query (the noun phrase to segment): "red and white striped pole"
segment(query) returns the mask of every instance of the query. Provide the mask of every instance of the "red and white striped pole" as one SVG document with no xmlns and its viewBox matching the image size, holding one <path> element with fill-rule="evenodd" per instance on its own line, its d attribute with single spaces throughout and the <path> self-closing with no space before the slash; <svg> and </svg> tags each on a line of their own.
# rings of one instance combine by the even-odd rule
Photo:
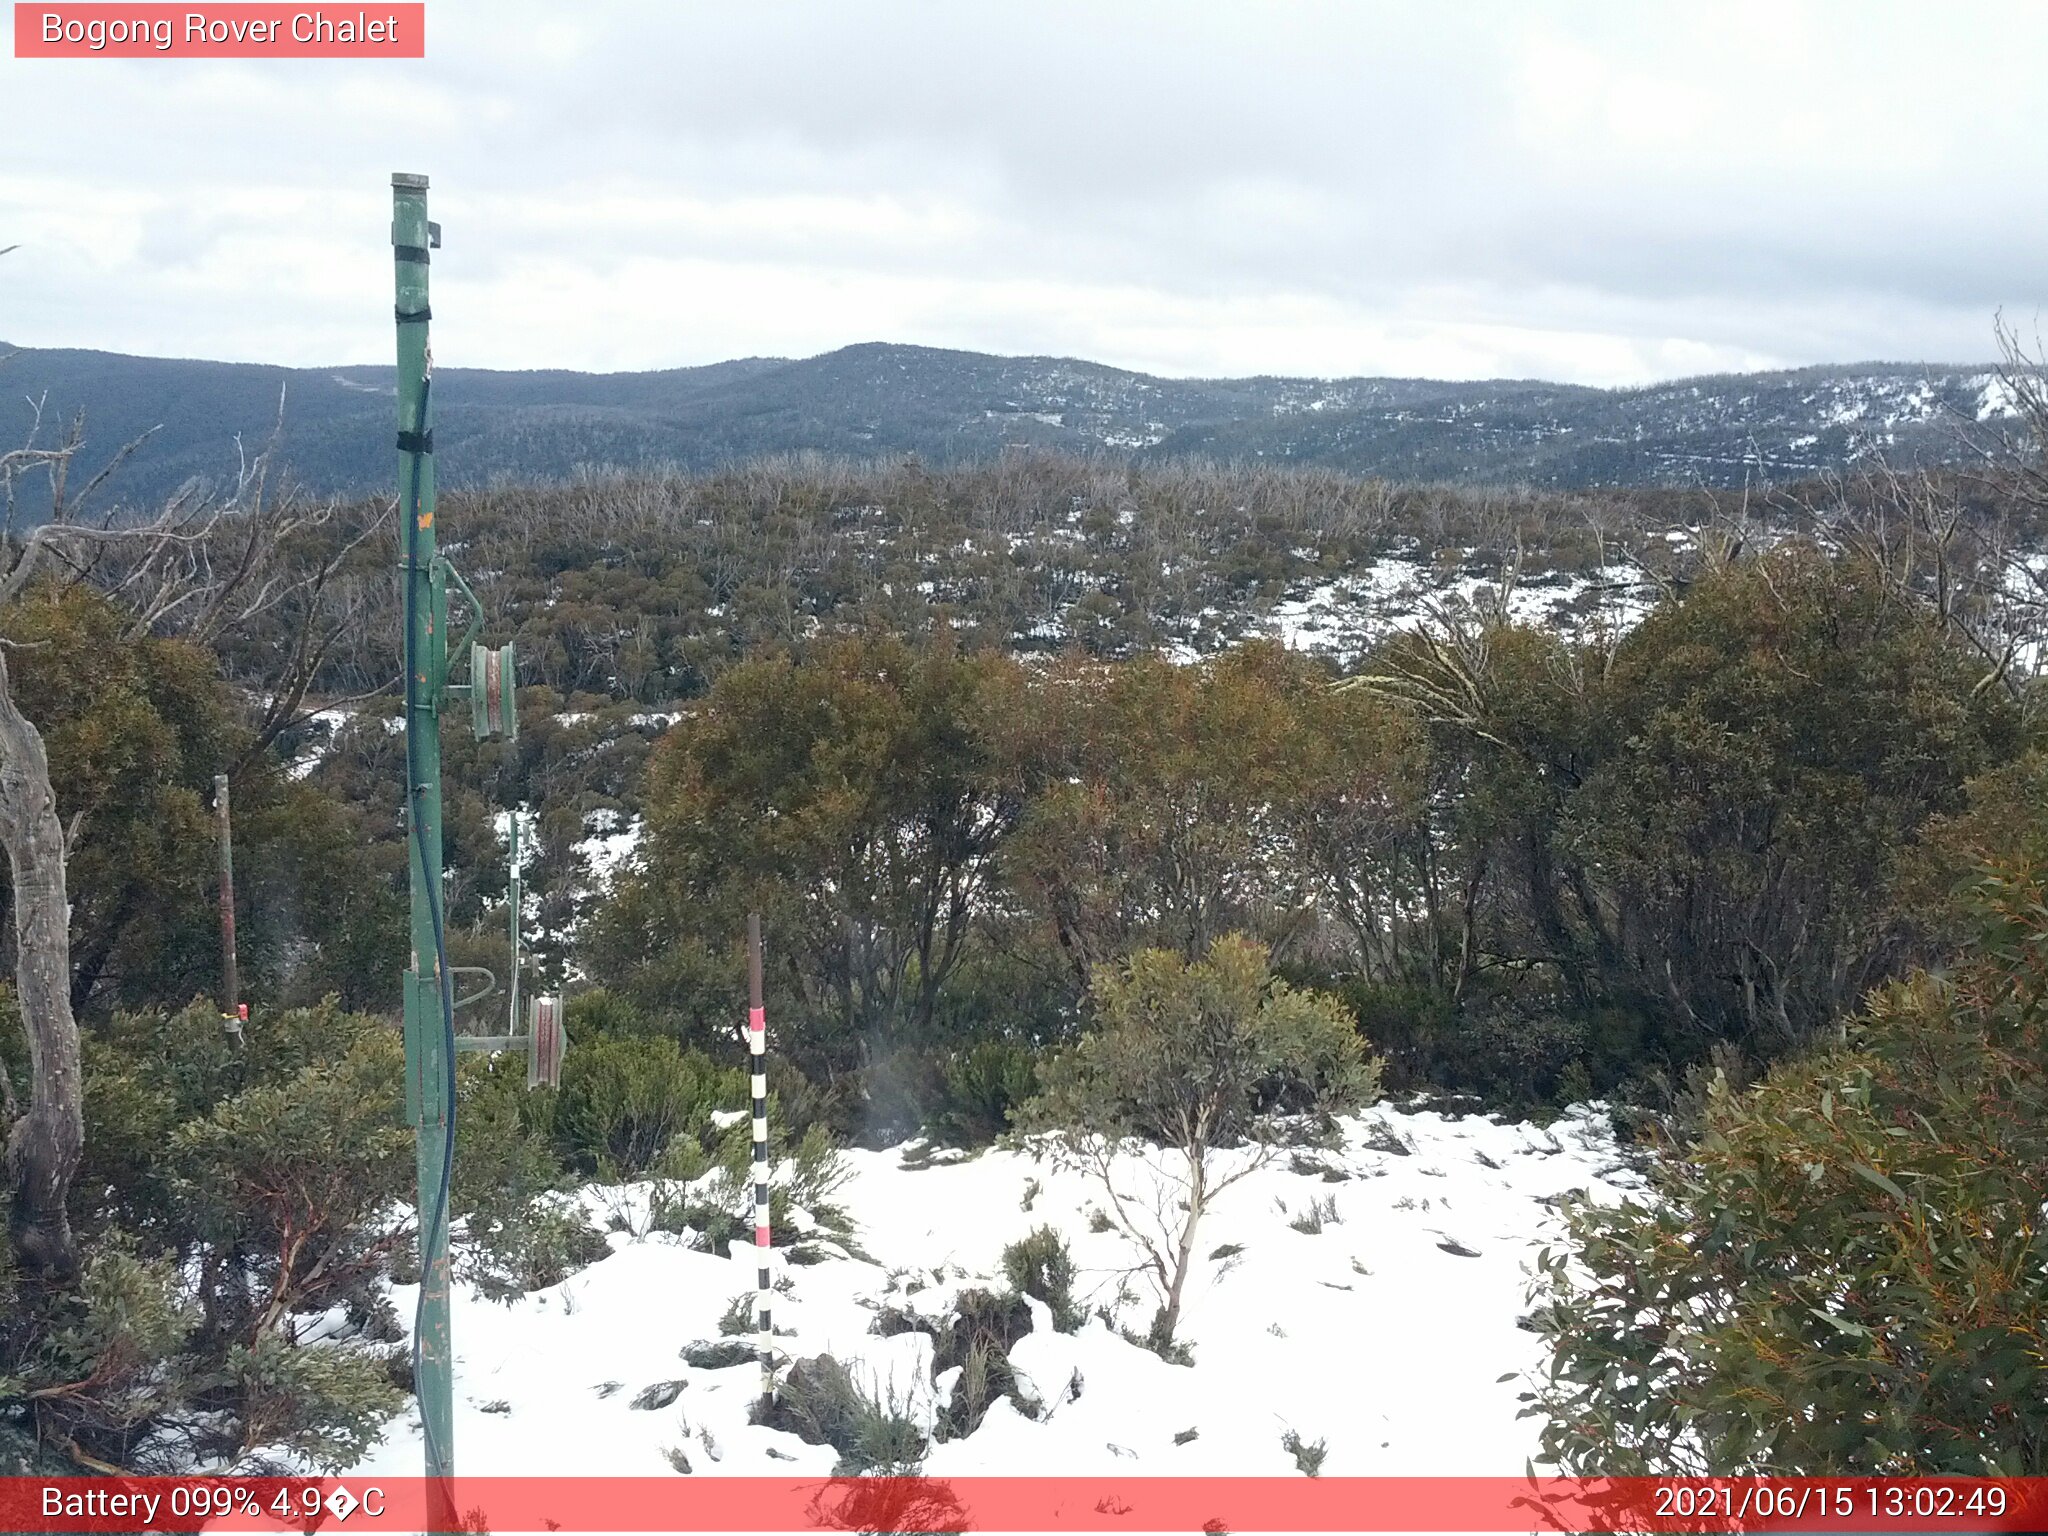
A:
<svg viewBox="0 0 2048 1536">
<path fill-rule="evenodd" d="M 773 1292 L 770 1268 L 771 1229 L 769 1197 L 769 1165 L 765 1060 L 766 1037 L 760 916 L 756 912 L 748 918 L 748 948 L 750 1001 L 748 1034 L 751 1062 L 752 1126 L 755 1226 L 757 1257 L 757 1314 L 763 1402 L 772 1401 L 774 1389 L 771 1305 Z"/>
</svg>

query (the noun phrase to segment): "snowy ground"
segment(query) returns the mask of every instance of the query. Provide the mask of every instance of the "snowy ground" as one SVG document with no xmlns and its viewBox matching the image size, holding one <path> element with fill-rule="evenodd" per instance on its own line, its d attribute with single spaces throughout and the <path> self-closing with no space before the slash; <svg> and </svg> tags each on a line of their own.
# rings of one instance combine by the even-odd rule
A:
<svg viewBox="0 0 2048 1536">
<path fill-rule="evenodd" d="M 1268 632 L 1290 648 L 1326 654 L 1346 665 L 1397 631 L 1426 623 L 1431 603 L 1470 607 L 1489 606 L 1498 600 L 1494 581 L 1482 576 L 1446 574 L 1413 559 L 1394 556 L 1314 585 L 1273 605 L 1246 633 Z M 1654 595 L 1638 571 L 1610 566 L 1590 577 L 1551 575 L 1524 580 L 1512 589 L 1506 604 L 1511 619 L 1582 638 L 1599 631 L 1615 636 L 1638 624 L 1654 604 Z M 1173 660 L 1197 660 L 1198 653 L 1189 648 Z M 1691 537 L 1675 531 L 1670 542 Z"/>
<path fill-rule="evenodd" d="M 1345 1122 L 1342 1149 L 1307 1154 L 1346 1177 L 1294 1170 L 1287 1153 L 1224 1193 L 1201 1227 L 1181 1337 L 1193 1347 L 1193 1366 L 1169 1365 L 1092 1318 L 1077 1334 L 1058 1334 L 1035 1303 L 1035 1329 L 1010 1354 L 1043 1403 L 1035 1420 L 999 1400 L 973 1435 L 934 1446 L 926 1470 L 938 1475 L 1093 1474 L 1293 1475 L 1283 1433 L 1327 1442 L 1326 1475 L 1519 1474 L 1537 1446 L 1534 1421 L 1516 1418 L 1518 1383 L 1498 1379 L 1538 1364 L 1538 1339 L 1516 1325 L 1526 1308 L 1527 1263 L 1557 1223 L 1547 1201 L 1577 1186 L 1611 1199 L 1639 1186 L 1596 1109 L 1580 1110 L 1548 1129 L 1384 1108 Z M 695 1370 L 679 1357 L 692 1341 L 717 1341 L 720 1314 L 753 1284 L 753 1249 L 724 1260 L 645 1227 L 646 1185 L 584 1191 L 594 1215 L 622 1220 L 611 1255 L 556 1286 L 499 1306 L 458 1288 L 452 1317 L 457 1359 L 455 1437 L 464 1474 L 665 1475 L 678 1448 L 697 1474 L 825 1474 L 837 1453 L 746 1421 L 760 1382 L 757 1364 Z M 1082 1274 L 1076 1299 L 1113 1305 L 1132 1254 L 1119 1234 L 1089 1230 L 1100 1188 L 1013 1150 L 907 1168 L 903 1149 L 849 1154 L 854 1176 L 835 1198 L 859 1223 L 857 1242 L 875 1262 L 846 1258 L 786 1269 L 790 1289 L 773 1304 L 785 1358 L 831 1353 L 928 1423 L 934 1406 L 930 1339 L 917 1331 L 881 1338 L 869 1329 L 884 1302 L 939 1316 L 961 1288 L 1002 1288 L 1000 1250 L 1044 1222 L 1065 1233 Z M 395 1419 L 359 1474 L 413 1475 L 421 1463 L 417 1415 Z M 1118 1318 L 1142 1331 L 1155 1300 L 1140 1278 Z M 1327 1198 L 1340 1219 L 1310 1235 L 1288 1222 Z M 647 1389 L 680 1382 L 663 1408 L 635 1407 Z M 1152 1167 L 1134 1156 L 1124 1167 L 1126 1188 L 1138 1188 Z M 409 1322 L 415 1292 L 401 1287 L 394 1297 Z"/>
</svg>

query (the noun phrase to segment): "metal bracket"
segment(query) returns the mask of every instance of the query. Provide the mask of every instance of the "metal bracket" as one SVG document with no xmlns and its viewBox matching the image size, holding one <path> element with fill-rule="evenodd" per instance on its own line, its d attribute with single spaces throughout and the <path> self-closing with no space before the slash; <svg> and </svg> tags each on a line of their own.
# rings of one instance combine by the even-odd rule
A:
<svg viewBox="0 0 2048 1536">
<path fill-rule="evenodd" d="M 444 556 L 437 553 L 435 563 L 437 573 L 452 581 L 469 606 L 469 619 L 461 638 L 447 650 L 450 657 L 459 656 L 469 649 L 480 629 L 483 615 L 482 605 L 456 567 Z M 447 684 L 448 691 L 460 691 L 467 686 L 460 684 Z"/>
<path fill-rule="evenodd" d="M 449 976 L 481 976 L 486 979 L 481 989 L 465 996 L 458 996 L 453 1001 L 453 1008 L 460 1009 L 491 997 L 498 991 L 496 974 L 487 967 L 471 966 L 449 966 Z"/>
</svg>

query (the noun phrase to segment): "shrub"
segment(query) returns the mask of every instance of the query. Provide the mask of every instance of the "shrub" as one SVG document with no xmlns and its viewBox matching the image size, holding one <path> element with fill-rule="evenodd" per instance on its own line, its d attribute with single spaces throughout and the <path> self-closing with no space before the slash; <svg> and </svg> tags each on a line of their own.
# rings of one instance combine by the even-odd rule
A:
<svg viewBox="0 0 2048 1536">
<path fill-rule="evenodd" d="M 938 1427 L 938 1439 L 963 1438 L 979 1426 L 993 1400 L 1006 1395 L 1019 1402 L 1008 1356 L 1013 1345 L 1032 1330 L 1030 1311 L 1019 1295 L 998 1295 L 979 1288 L 961 1292 L 935 1343 L 932 1368 L 935 1377 L 957 1366 L 962 1370 Z"/>
<path fill-rule="evenodd" d="M 1211 1199 L 1261 1165 L 1274 1152 L 1274 1123 L 1261 1112 L 1278 1104 L 1299 1111 L 1345 1108 L 1377 1096 L 1379 1063 L 1366 1058 L 1350 1015 L 1335 998 L 1293 989 L 1272 974 L 1267 951 L 1251 940 L 1235 935 L 1219 939 L 1199 961 L 1164 950 L 1140 950 L 1123 968 L 1100 971 L 1094 984 L 1099 1025 L 1047 1066 L 1045 1091 L 1027 1107 L 1026 1124 L 1055 1134 L 1054 1155 L 1092 1175 L 1110 1191 L 1117 1209 L 1115 1161 L 1127 1141 L 1141 1137 L 1180 1154 L 1188 1171 L 1177 1203 L 1163 1185 L 1155 1209 L 1131 1212 L 1118 1225 L 1138 1250 L 1162 1301 L 1146 1340 L 1163 1355 L 1173 1343 L 1198 1224 Z M 1254 1154 L 1226 1173 L 1214 1161 L 1220 1148 L 1249 1141 Z"/>
<path fill-rule="evenodd" d="M 1013 1113 L 1036 1094 L 1039 1086 L 1035 1053 L 1020 1045 L 1006 1041 L 983 1041 L 952 1055 L 945 1063 L 943 1089 L 927 1127 L 932 1135 L 956 1145 L 971 1146 L 989 1144 L 1009 1128 Z"/>
<path fill-rule="evenodd" d="M 697 1369 L 718 1370 L 758 1361 L 759 1357 L 757 1346 L 735 1339 L 727 1339 L 716 1343 L 697 1341 L 683 1347 L 680 1353 L 685 1363 Z"/>
<path fill-rule="evenodd" d="M 565 1005 L 564 1025 L 570 1037 L 585 1047 L 599 1036 L 632 1036 L 649 1034 L 655 1028 L 648 1016 L 637 1003 L 630 998 L 602 987 L 597 987 L 572 995 Z"/>
<path fill-rule="evenodd" d="M 719 1333 L 728 1336 L 748 1335 L 756 1332 L 758 1324 L 758 1304 L 756 1292 L 748 1291 L 736 1295 L 730 1299 L 719 1320 Z"/>
<path fill-rule="evenodd" d="M 1282 1448 L 1290 1453 L 1298 1469 L 1307 1477 L 1318 1477 L 1327 1453 L 1327 1440 L 1319 1439 L 1313 1442 L 1304 1442 L 1297 1432 L 1290 1429 L 1281 1437 Z"/>
<path fill-rule="evenodd" d="M 2048 862 L 2033 852 L 1991 869 L 1969 893 L 1978 942 L 1946 978 L 1922 974 L 1874 993 L 1846 1040 L 1809 1059 L 1783 1063 L 1741 1095 L 1718 1083 L 1708 1094 L 1699 1141 L 1657 1164 L 1655 1203 L 1569 1207 L 1572 1254 L 1544 1252 L 1534 1321 L 1551 1346 L 1551 1364 L 1528 1398 L 1548 1419 L 1544 1451 L 1568 1472 L 1611 1474 L 1999 1475 L 2030 1472 L 2048 1461 L 2048 1365 L 2039 1348 L 2039 1320 L 2048 1306 L 2048 1059 Z"/>
<path fill-rule="evenodd" d="M 1016 1292 L 1038 1299 L 1050 1309 L 1056 1331 L 1071 1332 L 1077 1330 L 1086 1316 L 1074 1303 L 1072 1289 L 1075 1274 L 1072 1256 L 1064 1239 L 1058 1231 L 1049 1225 L 1037 1228 L 1026 1237 L 1005 1247 L 1001 1257 L 1006 1278 Z"/>
<path fill-rule="evenodd" d="M 911 1475 L 921 1466 L 928 1448 L 924 1436 L 891 1393 L 885 1397 L 872 1394 L 857 1384 L 845 1366 L 828 1354 L 794 1361 L 770 1404 L 756 1410 L 756 1421 L 794 1433 L 810 1444 L 830 1445 L 840 1453 L 834 1477 L 868 1475 L 896 1478 Z"/>
<path fill-rule="evenodd" d="M 400 1401 L 393 1386 L 395 1320 L 380 1283 L 409 1234 L 389 1213 L 409 1205 L 415 1160 L 401 1112 L 401 1055 L 396 1033 L 380 1022 L 322 1006 L 252 1019 L 245 1051 L 223 1038 L 217 1014 L 201 1006 L 175 1015 L 118 1016 L 88 1040 L 86 1056 L 87 1170 L 75 1186 L 87 1243 L 80 1286 L 14 1295 L 10 1276 L 0 1276 L 0 1371 L 14 1405 L 5 1435 L 58 1451 L 77 1465 L 177 1471 L 197 1460 L 232 1460 L 269 1447 L 328 1469 L 351 1464 Z M 296 1348 L 293 1329 L 303 1315 L 339 1310 L 344 1327 L 317 1350 Z"/>
<path fill-rule="evenodd" d="M 464 1218 L 453 1255 L 456 1273 L 489 1298 L 509 1301 L 526 1292 L 559 1283 L 568 1274 L 610 1254 L 609 1246 L 578 1209 L 552 1194 L 566 1178 L 547 1140 L 553 1096 L 527 1090 L 525 1060 L 515 1052 L 491 1058 L 468 1056 L 459 1061 L 460 1104 L 453 1195 Z"/>
<path fill-rule="evenodd" d="M 776 1175 L 770 1187 L 771 1241 L 777 1246 L 793 1245 L 800 1237 L 791 1215 L 800 1205 L 820 1227 L 849 1243 L 855 1228 L 850 1216 L 831 1198 L 851 1175 L 851 1167 L 822 1124 L 813 1124 L 793 1147 L 771 1136 L 771 1159 Z M 717 1147 L 714 1175 L 694 1191 L 657 1188 L 658 1217 L 673 1230 L 687 1224 L 699 1234 L 699 1247 L 723 1254 L 734 1241 L 751 1240 L 753 1224 L 752 1140 L 750 1127 L 743 1123 L 727 1129 Z"/>
<path fill-rule="evenodd" d="M 1341 1220 L 1334 1197 L 1325 1197 L 1312 1200 L 1307 1210 L 1290 1221 L 1289 1225 L 1295 1231 L 1310 1235 L 1320 1234 L 1327 1225 L 1340 1224 Z"/>
<path fill-rule="evenodd" d="M 1479 1095 L 1491 1105 L 1513 1111 L 1579 1100 L 1616 1083 L 1643 1060 L 1645 1020 L 1624 1008 L 1565 1010 L 1563 1000 L 1535 992 L 1518 998 L 1492 994 L 1478 987 L 1459 1005 L 1438 988 L 1417 984 L 1368 983 L 1353 979 L 1338 989 L 1371 1047 L 1386 1057 L 1385 1087 L 1394 1092 L 1438 1090 Z"/>
<path fill-rule="evenodd" d="M 677 1134 L 706 1127 L 712 1110 L 742 1108 L 749 1103 L 746 1077 L 737 1067 L 723 1068 L 701 1053 L 686 1051 L 663 1037 L 601 1036 L 578 1044 L 565 1057 L 562 1082 L 554 1100 L 553 1125 L 557 1148 L 571 1165 L 584 1172 L 635 1176 L 656 1162 Z"/>
</svg>

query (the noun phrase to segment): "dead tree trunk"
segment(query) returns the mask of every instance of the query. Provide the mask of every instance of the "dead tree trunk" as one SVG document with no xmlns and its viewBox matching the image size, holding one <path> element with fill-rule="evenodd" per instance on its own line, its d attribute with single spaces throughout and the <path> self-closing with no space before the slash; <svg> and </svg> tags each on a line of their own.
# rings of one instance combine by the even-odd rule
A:
<svg viewBox="0 0 2048 1536">
<path fill-rule="evenodd" d="M 66 1280 L 77 1272 L 77 1256 L 67 1210 L 68 1191 L 83 1150 L 82 1076 L 78 1033 L 71 1006 L 65 835 L 57 813 L 43 738 L 12 701 L 4 654 L 0 654 L 0 835 L 11 869 L 17 948 L 16 988 L 30 1056 L 27 1109 L 10 1129 L 6 1158 L 11 1192 L 10 1239 L 17 1264 L 27 1275 Z"/>
</svg>

